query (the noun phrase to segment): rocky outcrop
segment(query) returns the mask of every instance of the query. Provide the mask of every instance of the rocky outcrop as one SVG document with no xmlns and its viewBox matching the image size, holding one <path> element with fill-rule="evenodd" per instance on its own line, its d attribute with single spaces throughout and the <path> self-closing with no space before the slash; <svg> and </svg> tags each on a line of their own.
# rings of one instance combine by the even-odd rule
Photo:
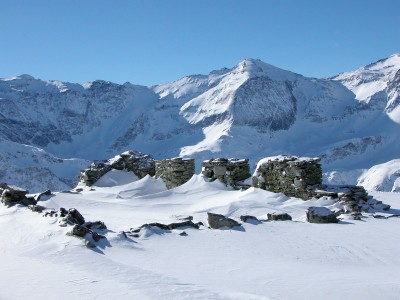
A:
<svg viewBox="0 0 400 300">
<path fill-rule="evenodd" d="M 257 217 L 249 215 L 243 215 L 239 217 L 242 222 L 256 224 L 261 223 L 261 222 Z"/>
<path fill-rule="evenodd" d="M 140 152 L 129 150 L 108 160 L 100 161 L 96 161 L 92 163 L 88 169 L 82 170 L 78 180 L 88 186 L 92 185 L 104 175 L 108 172 L 113 169 L 121 170 L 125 170 L 133 173 L 141 179 L 147 175 L 154 176 L 155 174 L 155 164 L 153 158 L 149 155 Z"/>
<path fill-rule="evenodd" d="M 239 182 L 251 177 L 249 165 L 249 159 L 240 159 L 232 158 L 228 159 L 222 158 L 218 158 L 216 159 L 212 159 L 206 160 L 202 162 L 202 174 L 206 177 L 211 181 L 218 180 L 226 184 L 239 189 L 245 186 L 244 184 Z"/>
<path fill-rule="evenodd" d="M 208 212 L 207 211 L 208 219 L 208 223 L 211 229 L 220 229 L 225 227 L 230 228 L 238 226 L 240 226 L 240 223 L 230 218 L 228 218 L 220 214 L 216 214 Z"/>
<path fill-rule="evenodd" d="M 268 220 L 271 221 L 291 221 L 292 219 L 292 218 L 289 214 L 285 213 L 278 213 L 274 212 L 276 213 L 268 213 L 267 216 Z"/>
<path fill-rule="evenodd" d="M 339 221 L 336 216 L 334 212 L 325 207 L 309 207 L 306 213 L 307 221 L 311 223 L 338 223 Z"/>
<path fill-rule="evenodd" d="M 172 159 L 160 160 L 155 161 L 155 177 L 163 180 L 167 188 L 170 189 L 177 187 L 185 183 L 190 180 L 195 173 L 195 163 L 194 159 L 177 157 Z"/>
<path fill-rule="evenodd" d="M 319 158 L 311 158 L 291 156 L 282 155 L 280 156 L 266 158 L 260 161 L 254 174 L 252 179 L 254 188 L 256 187 L 274 192 L 280 192 L 288 196 L 297 197 L 305 200 L 314 196 L 314 191 L 322 182 L 322 172 Z"/>
<path fill-rule="evenodd" d="M 28 191 L 25 190 L 15 186 L 9 185 L 5 183 L 0 183 L 0 199 L 3 204 L 8 207 L 18 204 L 29 205 L 34 205 L 36 204 L 36 200 L 32 198 L 27 198 Z"/>
</svg>

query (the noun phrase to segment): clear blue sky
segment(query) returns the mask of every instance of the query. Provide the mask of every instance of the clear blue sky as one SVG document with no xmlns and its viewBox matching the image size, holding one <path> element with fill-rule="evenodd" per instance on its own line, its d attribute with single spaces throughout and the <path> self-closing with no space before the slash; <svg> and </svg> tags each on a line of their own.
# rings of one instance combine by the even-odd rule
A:
<svg viewBox="0 0 400 300">
<path fill-rule="evenodd" d="M 44 80 L 53 79 L 82 83 L 99 79 L 122 83 L 127 81 L 137 84 L 151 85 L 171 81 L 190 74 L 206 74 L 215 69 L 233 66 L 245 58 L 258 58 L 270 64 L 308 76 L 323 77 L 334 75 L 342 71 L 348 71 L 400 51 L 400 0 L 190 0 L 107 0 L 0 0 L 0 77 L 9 77 L 25 73 Z"/>
</svg>

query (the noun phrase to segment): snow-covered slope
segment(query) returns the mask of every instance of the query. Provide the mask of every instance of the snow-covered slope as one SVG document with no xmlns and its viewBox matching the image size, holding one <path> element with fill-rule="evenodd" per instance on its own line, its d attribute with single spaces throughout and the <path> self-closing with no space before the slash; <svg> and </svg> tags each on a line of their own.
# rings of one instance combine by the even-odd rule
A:
<svg viewBox="0 0 400 300">
<path fill-rule="evenodd" d="M 45 212 L 74 207 L 90 222 L 102 220 L 109 228 L 101 232 L 106 238 L 99 241 L 96 248 L 87 249 L 80 238 L 66 235 L 73 226 L 59 227 L 60 216 L 45 216 L 21 206 L 7 207 L 0 205 L 0 228 L 2 235 L 0 242 L 0 298 L 9 300 L 54 298 L 61 299 L 236 299 L 368 299 L 398 299 L 400 292 L 400 244 L 396 238 L 400 229 L 400 219 L 392 216 L 399 211 L 398 195 L 387 193 L 374 193 L 377 199 L 392 205 L 393 209 L 383 214 L 363 214 L 362 221 L 349 220 L 334 224 L 313 224 L 305 222 L 305 211 L 310 206 L 333 207 L 333 200 L 323 199 L 306 201 L 252 188 L 245 191 L 233 191 L 219 182 L 205 182 L 201 176 L 195 176 L 183 186 L 167 191 L 161 181 L 148 177 L 132 182 L 126 182 L 123 173 L 124 181 L 84 190 L 80 193 L 59 193 L 38 203 L 48 208 Z M 268 213 L 285 212 L 293 216 L 293 221 L 278 221 L 246 223 L 229 230 L 214 230 L 207 228 L 207 212 L 219 213 L 238 220 L 241 215 L 252 215 L 261 219 L 266 218 Z M 195 222 L 202 221 L 205 225 L 198 229 L 184 228 L 168 231 L 152 227 L 140 233 L 138 237 L 121 234 L 146 223 L 157 222 L 169 223 L 177 221 L 177 216 L 193 216 Z M 115 180 L 115 174 L 107 174 L 103 181 Z"/>
<path fill-rule="evenodd" d="M 394 121 L 400 123 L 400 113 L 399 109 L 400 99 L 399 91 L 400 75 L 400 54 L 394 54 L 389 57 L 363 67 L 351 72 L 344 72 L 333 78 L 334 80 L 338 80 L 356 95 L 356 99 L 384 109 Z"/>
<path fill-rule="evenodd" d="M 65 159 L 75 157 L 87 160 L 105 159 L 129 149 L 135 149 L 152 155 L 156 158 L 165 158 L 177 156 L 189 156 L 197 159 L 197 171 L 200 167 L 200 160 L 215 157 L 229 157 L 250 158 L 253 167 L 260 158 L 284 153 L 293 155 L 322 157 L 324 171 L 341 171 L 370 168 L 374 165 L 399 158 L 400 144 L 397 138 L 400 127 L 399 93 L 400 77 L 398 70 L 400 55 L 393 56 L 349 73 L 344 73 L 332 79 L 308 78 L 270 65 L 256 59 L 246 59 L 234 67 L 214 71 L 207 75 L 187 76 L 176 81 L 150 88 L 128 84 L 120 85 L 103 81 L 97 81 L 83 85 L 50 81 L 42 81 L 26 75 L 0 80 L 0 152 L 7 147 L 2 143 L 11 142 L 39 147 L 51 155 Z M 9 165 L 18 166 L 16 153 L 14 162 L 9 158 Z M 0 176 L 0 180 L 13 181 L 11 177 Z M 31 184 L 20 184 L 25 187 L 31 188 Z"/>
<path fill-rule="evenodd" d="M 366 189 L 373 190 L 391 192 L 400 192 L 400 159 L 396 159 L 382 164 L 376 165 L 371 168 L 362 174 L 358 180 L 358 184 L 364 186 Z"/>
</svg>

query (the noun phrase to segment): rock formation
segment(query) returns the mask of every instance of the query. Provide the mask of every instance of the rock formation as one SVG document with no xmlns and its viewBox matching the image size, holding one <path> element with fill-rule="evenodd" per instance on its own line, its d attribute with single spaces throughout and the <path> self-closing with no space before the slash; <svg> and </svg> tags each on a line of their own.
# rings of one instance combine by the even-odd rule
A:
<svg viewBox="0 0 400 300">
<path fill-rule="evenodd" d="M 314 191 L 322 182 L 322 171 L 319 158 L 311 158 L 291 156 L 282 155 L 277 157 L 265 158 L 258 163 L 257 168 L 253 176 L 253 186 L 275 192 L 280 192 L 288 196 L 297 197 L 306 200 L 314 196 Z"/>
<path fill-rule="evenodd" d="M 232 158 L 228 159 L 222 158 L 218 158 L 216 159 L 212 159 L 206 160 L 202 162 L 202 174 L 206 177 L 213 181 L 217 179 L 226 184 L 238 189 L 244 187 L 245 185 L 239 182 L 251 177 L 249 165 L 249 159 L 240 159 Z"/>
<path fill-rule="evenodd" d="M 182 158 L 178 157 L 173 159 L 159 160 L 155 161 L 155 177 L 163 180 L 167 188 L 170 189 L 177 187 L 185 183 L 190 180 L 195 173 L 195 163 L 194 159 L 188 158 Z"/>
<path fill-rule="evenodd" d="M 154 159 L 149 155 L 139 152 L 130 150 L 125 152 L 110 159 L 101 161 L 96 161 L 92 163 L 88 169 L 82 170 L 78 180 L 88 186 L 92 186 L 95 182 L 112 169 L 123 170 L 129 171 L 133 173 L 141 179 L 147 175 L 154 176 L 155 174 L 155 168 Z"/>
</svg>

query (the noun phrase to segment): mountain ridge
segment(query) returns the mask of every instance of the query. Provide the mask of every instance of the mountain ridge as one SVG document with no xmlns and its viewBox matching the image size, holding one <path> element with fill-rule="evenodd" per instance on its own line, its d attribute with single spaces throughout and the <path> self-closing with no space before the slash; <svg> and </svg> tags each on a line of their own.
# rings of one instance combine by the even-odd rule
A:
<svg viewBox="0 0 400 300">
<path fill-rule="evenodd" d="M 311 78 L 275 67 L 256 59 L 245 59 L 232 68 L 211 71 L 208 75 L 189 75 L 169 83 L 148 87 L 126 83 L 121 85 L 107 81 L 99 80 L 84 84 L 65 83 L 55 80 L 43 81 L 26 74 L 6 79 L 0 79 L 0 154 L 7 141 L 41 148 L 50 154 L 63 159 L 77 157 L 84 161 L 108 158 L 129 149 L 134 149 L 151 154 L 157 158 L 180 156 L 190 156 L 200 160 L 217 156 L 248 157 L 253 165 L 262 157 L 283 153 L 310 156 L 321 156 L 327 172 L 331 171 L 367 168 L 398 158 L 400 143 L 395 140 L 400 122 L 400 71 L 400 55 L 396 54 L 352 72 L 345 72 L 331 78 Z M 365 89 L 367 83 L 369 96 L 363 99 L 356 99 Z M 13 177 L 7 172 L 0 179 Z M 5 166 L 4 159 L 0 161 L 0 166 Z M 368 82 L 362 82 L 361 78 L 368 78 Z M 370 75 L 372 69 L 377 76 Z"/>
</svg>

